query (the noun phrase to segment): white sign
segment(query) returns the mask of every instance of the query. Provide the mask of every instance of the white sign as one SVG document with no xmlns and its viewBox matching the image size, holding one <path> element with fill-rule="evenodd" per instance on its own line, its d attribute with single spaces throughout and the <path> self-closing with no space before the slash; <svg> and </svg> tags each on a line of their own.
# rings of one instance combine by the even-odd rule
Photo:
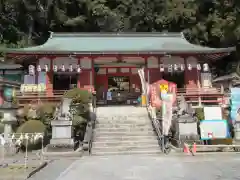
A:
<svg viewBox="0 0 240 180">
<path fill-rule="evenodd" d="M 107 94 L 107 100 L 112 100 L 112 92 L 108 91 Z"/>
<path fill-rule="evenodd" d="M 219 106 L 215 107 L 204 107 L 204 120 L 222 120 L 222 111 L 221 107 L 217 107 Z"/>
<path fill-rule="evenodd" d="M 200 126 L 201 138 L 202 140 L 217 139 L 224 139 L 228 137 L 228 128 L 227 121 L 225 120 L 203 120 L 202 122 L 201 120 Z"/>
</svg>

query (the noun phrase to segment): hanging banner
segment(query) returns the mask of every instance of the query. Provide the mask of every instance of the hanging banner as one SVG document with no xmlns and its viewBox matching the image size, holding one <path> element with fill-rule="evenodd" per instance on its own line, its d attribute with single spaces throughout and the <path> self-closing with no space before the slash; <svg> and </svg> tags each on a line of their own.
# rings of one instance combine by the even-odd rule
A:
<svg viewBox="0 0 240 180">
<path fill-rule="evenodd" d="M 145 79 L 144 68 L 142 68 L 138 70 L 138 73 L 141 81 L 142 89 L 142 93 L 145 94 L 147 93 L 146 80 Z"/>
<path fill-rule="evenodd" d="M 168 93 L 172 94 L 172 100 L 173 104 L 176 103 L 176 84 L 163 79 L 151 84 L 150 95 L 151 101 L 151 105 L 154 107 L 160 107 L 162 103 L 161 97 L 167 95 Z"/>
<path fill-rule="evenodd" d="M 165 94 L 165 95 L 162 99 L 162 121 L 163 135 L 167 136 L 169 134 L 170 126 L 171 128 L 172 117 L 172 113 L 173 99 L 173 95 L 171 94 Z"/>
<path fill-rule="evenodd" d="M 231 118 L 233 122 L 237 121 L 240 122 L 240 88 L 231 88 L 231 105 L 230 103 L 231 109 Z"/>
</svg>

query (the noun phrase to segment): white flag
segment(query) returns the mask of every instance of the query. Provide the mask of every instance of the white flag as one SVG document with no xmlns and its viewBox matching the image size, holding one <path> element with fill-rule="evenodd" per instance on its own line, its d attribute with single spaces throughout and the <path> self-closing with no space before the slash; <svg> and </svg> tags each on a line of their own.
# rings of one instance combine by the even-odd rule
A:
<svg viewBox="0 0 240 180">
<path fill-rule="evenodd" d="M 28 140 L 29 138 L 28 133 L 26 133 L 24 138 Z"/>
<path fill-rule="evenodd" d="M 5 145 L 6 142 L 3 136 L 1 134 L 0 137 L 0 141 L 1 145 Z"/>
</svg>

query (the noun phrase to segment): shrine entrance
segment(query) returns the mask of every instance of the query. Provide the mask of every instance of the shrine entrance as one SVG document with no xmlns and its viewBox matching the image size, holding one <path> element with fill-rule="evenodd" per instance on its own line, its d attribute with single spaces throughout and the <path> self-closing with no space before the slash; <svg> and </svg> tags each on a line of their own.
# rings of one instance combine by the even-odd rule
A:
<svg viewBox="0 0 240 180">
<path fill-rule="evenodd" d="M 177 88 L 186 88 L 184 87 L 185 85 L 185 77 L 184 72 L 164 72 L 163 74 L 163 78 L 164 80 L 172 82 L 176 84 L 177 86 Z"/>
<path fill-rule="evenodd" d="M 53 90 L 58 90 L 56 91 L 63 90 L 67 90 L 77 87 L 77 74 L 63 73 L 55 73 L 53 76 Z"/>
</svg>

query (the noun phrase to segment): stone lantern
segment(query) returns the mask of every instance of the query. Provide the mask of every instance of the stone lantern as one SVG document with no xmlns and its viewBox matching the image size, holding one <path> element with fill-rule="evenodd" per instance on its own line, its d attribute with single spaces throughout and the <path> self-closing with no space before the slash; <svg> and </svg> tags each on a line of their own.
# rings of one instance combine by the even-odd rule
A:
<svg viewBox="0 0 240 180">
<path fill-rule="evenodd" d="M 17 108 L 12 107 L 10 108 L 4 108 L 4 111 L 1 107 L 3 114 L 2 124 L 4 124 L 4 137 L 7 143 L 9 140 L 9 138 L 12 133 L 12 125 L 17 123 L 16 112 Z"/>
</svg>

